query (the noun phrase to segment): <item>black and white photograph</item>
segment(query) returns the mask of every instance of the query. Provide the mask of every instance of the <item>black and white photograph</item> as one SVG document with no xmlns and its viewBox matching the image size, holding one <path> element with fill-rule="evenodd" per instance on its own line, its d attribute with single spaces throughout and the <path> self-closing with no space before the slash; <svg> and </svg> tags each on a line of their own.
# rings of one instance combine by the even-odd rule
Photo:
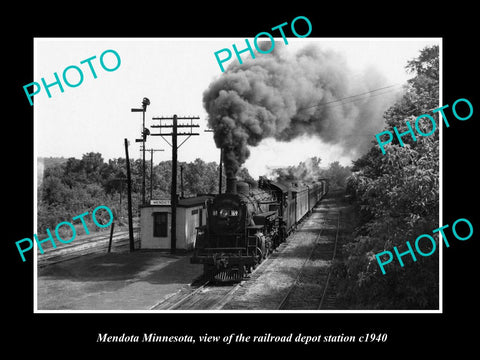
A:
<svg viewBox="0 0 480 360">
<path fill-rule="evenodd" d="M 410 7 L 398 12 L 349 20 L 338 12 L 286 9 L 264 13 L 220 9 L 216 15 L 149 13 L 147 4 L 141 4 L 125 18 L 92 14 L 84 31 L 70 23 L 61 30 L 48 21 L 7 40 L 20 50 L 9 68 L 9 95 L 6 137 L 4 174 L 11 197 L 6 224 L 7 259 L 10 265 L 7 296 L 17 320 L 8 322 L 13 346 L 19 331 L 55 335 L 59 341 L 91 355 L 123 349 L 189 352 L 230 356 L 234 348 L 246 354 L 259 347 L 282 352 L 288 348 L 320 355 L 354 348 L 371 355 L 402 347 L 429 349 L 471 344 L 475 333 L 465 327 L 475 309 L 475 258 L 478 233 L 474 169 L 477 103 L 471 24 L 464 22 L 453 31 L 446 23 L 439 29 Z M 45 346 L 48 340 L 38 338 L 31 345 Z M 68 11 L 64 20 L 78 16 Z"/>
<path fill-rule="evenodd" d="M 434 121 L 416 121 L 417 116 L 439 108 L 441 39 L 375 38 L 346 39 L 296 38 L 267 38 L 254 44 L 244 39 L 35 39 L 35 79 L 42 78 L 39 93 L 33 96 L 35 104 L 37 171 L 37 246 L 36 310 L 200 311 L 205 310 L 231 311 L 440 310 L 438 239 L 416 243 L 417 251 L 392 259 L 393 246 L 404 252 L 405 241 L 439 228 L 439 132 Z M 217 50 L 235 54 L 222 71 L 212 54 Z M 403 134 L 390 143 L 376 134 L 395 127 Z M 390 249 L 390 263 L 375 255 Z M 57 130 L 67 118 L 69 126 L 58 136 Z M 405 119 L 410 121 L 414 131 L 406 133 Z M 400 296 L 412 288 L 416 296 Z M 60 80 L 53 84 L 56 69 Z"/>
</svg>

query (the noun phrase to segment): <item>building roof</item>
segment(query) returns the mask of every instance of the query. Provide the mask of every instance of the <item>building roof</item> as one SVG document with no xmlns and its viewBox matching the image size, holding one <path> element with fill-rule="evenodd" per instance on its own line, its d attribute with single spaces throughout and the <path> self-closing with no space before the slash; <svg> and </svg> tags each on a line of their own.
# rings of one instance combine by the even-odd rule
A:
<svg viewBox="0 0 480 360">
<path fill-rule="evenodd" d="M 179 199 L 178 202 L 178 206 L 181 207 L 191 207 L 200 205 L 204 204 L 206 200 L 214 198 L 214 196 L 210 195 L 203 195 L 199 196 L 195 196 L 195 197 Z"/>
</svg>

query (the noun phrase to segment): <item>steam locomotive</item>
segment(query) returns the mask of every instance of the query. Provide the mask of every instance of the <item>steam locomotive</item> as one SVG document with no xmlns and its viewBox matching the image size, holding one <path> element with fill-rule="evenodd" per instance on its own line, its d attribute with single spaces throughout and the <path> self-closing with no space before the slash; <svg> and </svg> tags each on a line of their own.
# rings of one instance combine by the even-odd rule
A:
<svg viewBox="0 0 480 360">
<path fill-rule="evenodd" d="M 239 181 L 234 178 L 227 178 L 226 192 L 207 201 L 207 219 L 206 224 L 197 228 L 197 235 L 194 253 L 191 259 L 191 263 L 204 265 L 204 275 L 208 278 L 220 281 L 238 281 L 242 279 L 267 257 L 279 244 L 283 242 L 305 215 L 311 211 L 314 207 L 326 194 L 328 190 L 328 182 L 324 179 L 306 186 L 286 185 L 261 178 L 258 183 L 258 188 L 251 188 L 248 183 Z"/>
</svg>

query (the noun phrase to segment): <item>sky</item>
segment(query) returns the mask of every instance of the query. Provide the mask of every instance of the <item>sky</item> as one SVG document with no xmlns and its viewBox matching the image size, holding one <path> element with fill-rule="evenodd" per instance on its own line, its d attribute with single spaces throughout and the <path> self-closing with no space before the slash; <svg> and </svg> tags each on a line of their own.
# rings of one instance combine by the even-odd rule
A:
<svg viewBox="0 0 480 360">
<path fill-rule="evenodd" d="M 83 154 L 90 152 L 100 152 L 106 162 L 111 158 L 125 157 L 124 137 L 130 141 L 129 153 L 131 158 L 141 158 L 140 143 L 135 143 L 135 138 L 139 138 L 142 127 L 142 113 L 131 112 L 131 108 L 140 108 L 143 97 L 148 97 L 151 103 L 147 108 L 145 122 L 147 128 L 158 123 L 151 117 L 164 116 L 199 116 L 199 136 L 191 136 L 178 150 L 178 160 L 189 162 L 199 158 L 207 162 L 214 161 L 218 163 L 220 154 L 214 143 L 212 132 L 207 132 L 207 115 L 202 102 L 202 95 L 210 83 L 222 75 L 214 55 L 214 51 L 246 43 L 243 38 L 37 38 L 34 42 L 34 81 L 40 83 L 43 77 L 47 84 L 54 82 L 54 73 L 58 73 L 64 88 L 63 94 L 57 85 L 50 87 L 51 99 L 43 88 L 34 98 L 35 153 L 40 157 L 70 157 L 81 158 Z M 366 68 L 373 67 L 387 79 L 389 84 L 403 84 L 411 75 L 404 70 L 408 61 L 418 56 L 420 50 L 426 46 L 442 43 L 440 38 L 367 38 L 363 39 L 333 38 L 289 38 L 285 50 L 294 52 L 307 45 L 313 45 L 342 53 L 353 74 L 361 74 Z M 287 143 L 280 143 L 268 138 L 251 150 L 251 156 L 244 165 L 255 178 L 268 172 L 268 168 L 295 165 L 309 157 L 321 157 L 323 166 L 337 160 L 344 165 L 350 165 L 352 159 L 343 155 L 339 147 L 325 144 L 317 139 L 305 136 Z M 166 150 L 154 154 L 154 163 L 171 159 L 171 148 L 160 136 L 149 136 L 145 147 Z M 72 65 L 78 66 L 83 72 L 83 81 L 78 87 L 68 87 L 63 82 L 62 75 L 65 68 Z M 120 55 L 121 63 L 117 70 L 109 72 L 102 68 L 99 61 L 100 55 L 107 50 L 114 50 Z M 114 68 L 116 60 L 112 53 L 106 53 L 104 59 L 106 67 Z M 74 69 L 67 72 L 70 83 L 80 82 L 78 75 Z M 98 78 L 93 77 L 88 65 L 80 62 L 95 56 L 91 62 Z M 153 133 L 159 129 L 149 129 Z"/>
</svg>

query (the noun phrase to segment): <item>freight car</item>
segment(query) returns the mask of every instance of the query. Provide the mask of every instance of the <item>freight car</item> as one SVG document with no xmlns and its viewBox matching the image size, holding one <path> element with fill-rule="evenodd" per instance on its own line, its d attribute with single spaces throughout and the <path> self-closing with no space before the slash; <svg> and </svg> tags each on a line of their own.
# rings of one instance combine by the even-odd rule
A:
<svg viewBox="0 0 480 360">
<path fill-rule="evenodd" d="M 228 280 L 241 280 L 276 248 L 294 230 L 296 226 L 315 206 L 325 195 L 328 189 L 327 180 L 321 179 L 315 183 L 302 186 L 291 184 L 287 185 L 271 181 L 265 178 L 260 178 L 257 188 L 251 188 L 247 182 L 237 182 L 236 178 L 228 178 L 226 192 L 206 201 L 207 215 L 206 224 L 197 228 L 197 235 L 194 253 L 191 259 L 191 263 L 204 264 L 204 273 L 209 278 L 214 278 L 221 281 Z"/>
</svg>

